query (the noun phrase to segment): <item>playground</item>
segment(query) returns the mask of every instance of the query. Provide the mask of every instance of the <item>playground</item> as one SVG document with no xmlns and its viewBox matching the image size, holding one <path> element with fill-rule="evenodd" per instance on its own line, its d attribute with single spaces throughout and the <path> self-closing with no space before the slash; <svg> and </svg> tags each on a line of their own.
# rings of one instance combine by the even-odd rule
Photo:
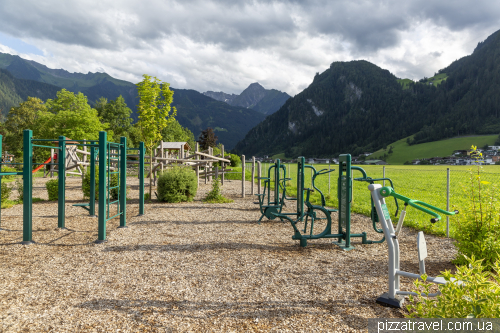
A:
<svg viewBox="0 0 500 333">
<path fill-rule="evenodd" d="M 106 242 L 97 245 L 99 220 L 73 204 L 83 202 L 80 177 L 68 177 L 66 181 L 65 229 L 58 228 L 58 203 L 45 201 L 32 203 L 33 244 L 26 246 L 19 244 L 23 239 L 23 206 L 19 205 L 3 210 L 0 238 L 0 331 L 11 332 L 25 331 L 36 332 L 52 331 L 63 332 L 87 331 L 110 332 L 243 331 L 309 331 L 366 332 L 367 318 L 403 317 L 405 310 L 380 306 L 375 301 L 387 287 L 387 243 L 361 244 L 361 238 L 352 238 L 351 243 L 356 248 L 347 252 L 327 238 L 310 240 L 305 248 L 294 239 L 290 222 L 264 219 L 258 224 L 260 213 L 254 196 L 241 197 L 241 180 L 225 181 L 222 193 L 235 201 L 227 204 L 206 204 L 201 202 L 212 185 L 200 183 L 197 196 L 193 202 L 172 204 L 154 202 L 146 204 L 144 216 L 139 213 L 139 182 L 137 177 L 127 177 L 128 195 L 126 228 L 119 228 L 120 218 L 107 221 Z M 425 272 L 433 276 L 446 269 L 455 269 L 450 263 L 456 253 L 451 239 L 426 235 L 428 256 Z M 398 237 L 401 250 L 401 270 L 418 272 L 416 231 L 404 227 Z M 381 235 L 372 230 L 370 217 L 351 214 L 351 233 L 367 232 L 368 239 L 380 239 Z M 33 178 L 33 197 L 46 198 L 45 178 Z M 401 278 L 402 289 L 412 290 L 411 279 Z M 282 212 L 294 212 L 294 204 L 288 204 Z M 316 225 L 320 230 L 322 221 L 318 220 Z M 338 219 L 335 211 L 331 219 Z"/>
</svg>

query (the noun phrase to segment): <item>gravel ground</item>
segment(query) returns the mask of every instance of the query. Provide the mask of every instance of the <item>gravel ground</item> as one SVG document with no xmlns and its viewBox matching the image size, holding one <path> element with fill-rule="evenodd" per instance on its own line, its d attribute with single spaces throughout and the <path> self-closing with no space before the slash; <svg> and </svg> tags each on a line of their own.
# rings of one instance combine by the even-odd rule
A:
<svg viewBox="0 0 500 333">
<path fill-rule="evenodd" d="M 27 246 L 19 245 L 22 238 L 22 204 L 3 210 L 0 235 L 0 332 L 138 332 L 219 331 L 230 332 L 255 331 L 298 332 L 305 331 L 366 332 L 367 318 L 386 317 L 403 317 L 404 311 L 381 307 L 374 300 L 387 289 L 387 243 L 364 245 L 354 238 L 355 251 L 343 251 L 326 239 L 311 241 L 306 248 L 300 248 L 297 241 L 291 239 L 293 227 L 278 220 L 257 222 L 260 214 L 252 196 L 241 199 L 241 181 L 226 181 L 222 191 L 235 202 L 227 204 L 207 204 L 200 202 L 211 186 L 201 184 L 195 202 L 175 204 L 152 203 L 146 204 L 146 215 L 138 216 L 138 200 L 129 200 L 127 207 L 127 228 L 118 230 L 119 219 L 115 218 L 107 223 L 108 242 L 98 245 L 93 243 L 97 238 L 97 218 L 89 217 L 85 210 L 71 205 L 83 201 L 79 178 L 67 178 L 66 230 L 57 230 L 57 203 L 45 201 L 33 204 L 33 240 L 37 243 Z M 438 275 L 440 270 L 453 269 L 450 261 L 456 253 L 451 240 L 427 235 L 428 258 L 425 264 L 429 275 Z M 418 273 L 416 231 L 405 228 L 401 243 L 401 269 Z M 375 234 L 367 217 L 352 214 L 353 232 L 367 231 L 370 239 L 381 239 L 380 234 Z M 43 179 L 36 178 L 33 197 L 47 198 Z M 138 198 L 137 179 L 129 178 L 127 182 L 132 183 L 129 198 Z M 411 280 L 402 279 L 404 288 L 411 289 Z"/>
</svg>

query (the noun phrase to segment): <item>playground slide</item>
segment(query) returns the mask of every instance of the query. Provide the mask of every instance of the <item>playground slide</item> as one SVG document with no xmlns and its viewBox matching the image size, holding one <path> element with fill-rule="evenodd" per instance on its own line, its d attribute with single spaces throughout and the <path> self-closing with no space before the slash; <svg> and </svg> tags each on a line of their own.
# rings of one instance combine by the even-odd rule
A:
<svg viewBox="0 0 500 333">
<path fill-rule="evenodd" d="M 49 157 L 44 163 L 40 165 L 31 172 L 34 173 L 41 169 L 43 166 L 51 161 L 51 157 Z"/>
</svg>

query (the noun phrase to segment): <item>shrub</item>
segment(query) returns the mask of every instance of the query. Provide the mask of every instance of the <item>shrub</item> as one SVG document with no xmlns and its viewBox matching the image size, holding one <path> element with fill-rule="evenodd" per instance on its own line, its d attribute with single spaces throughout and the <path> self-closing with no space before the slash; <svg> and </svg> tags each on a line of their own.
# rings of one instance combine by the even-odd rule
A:
<svg viewBox="0 0 500 333">
<path fill-rule="evenodd" d="M 90 198 L 90 183 L 91 179 L 90 174 L 90 169 L 88 169 L 86 173 L 82 182 L 82 190 L 85 198 Z M 96 168 L 95 183 L 95 199 L 98 200 L 99 196 L 99 173 L 98 168 Z M 112 174 L 109 185 L 110 187 L 114 187 L 118 185 L 118 174 Z M 110 199 L 114 200 L 118 199 L 118 188 L 110 190 Z"/>
<path fill-rule="evenodd" d="M 58 179 L 52 179 L 48 181 L 47 181 L 45 185 L 47 190 L 48 194 L 49 201 L 53 201 L 58 200 Z"/>
<path fill-rule="evenodd" d="M 176 203 L 174 202 L 192 201 L 196 194 L 198 184 L 195 172 L 190 168 L 180 166 L 176 166 L 165 171 L 159 176 L 157 190 L 158 188 L 158 200 L 163 202 Z"/>
<path fill-rule="evenodd" d="M 487 267 L 492 267 L 497 260 L 500 252 L 500 208 L 496 197 L 497 189 L 496 185 L 481 180 L 481 173 L 482 167 L 478 166 L 476 172 L 469 168 L 470 180 L 467 186 L 463 187 L 465 194 L 468 198 L 466 207 L 460 207 L 460 213 L 456 219 L 455 245 L 458 251 L 456 259 L 453 262 L 460 265 L 467 263 L 466 257 L 473 257 L 484 260 L 483 264 Z"/>
<path fill-rule="evenodd" d="M 232 154 L 230 155 L 231 167 L 237 167 L 241 165 L 241 159 L 238 155 L 234 154 Z"/>
<path fill-rule="evenodd" d="M 227 198 L 222 195 L 220 187 L 220 183 L 219 178 L 215 178 L 212 182 L 212 190 L 208 193 L 206 197 L 203 201 L 205 202 L 212 203 L 229 203 L 234 201 L 232 200 Z"/>
<path fill-rule="evenodd" d="M 14 169 L 16 168 L 12 168 L 7 166 L 2 166 L 2 172 L 18 172 L 18 170 Z M 7 175 L 2 177 L 5 179 L 14 179 L 15 175 Z"/>
<path fill-rule="evenodd" d="M 5 183 L 1 183 L 1 203 L 5 203 L 9 198 L 12 191 L 12 188 L 10 187 Z"/>
<path fill-rule="evenodd" d="M 457 268 L 457 273 L 453 274 L 449 271 L 445 271 L 442 275 L 446 281 L 451 281 L 445 285 L 439 285 L 440 295 L 434 298 L 430 298 L 425 296 L 431 292 L 431 286 L 435 286 L 434 284 L 425 282 L 420 280 L 415 280 L 414 284 L 417 290 L 413 290 L 420 296 L 410 296 L 410 304 L 406 306 L 410 314 L 406 317 L 415 318 L 500 318 L 500 279 L 499 275 L 500 269 L 500 264 L 497 260 L 493 266 L 495 274 L 487 271 L 485 266 L 482 265 L 482 260 L 477 260 L 473 257 L 469 258 L 465 258 L 468 264 Z M 427 275 L 423 274 L 422 279 L 426 279 Z M 452 283 L 456 280 L 461 281 L 460 283 Z"/>
</svg>

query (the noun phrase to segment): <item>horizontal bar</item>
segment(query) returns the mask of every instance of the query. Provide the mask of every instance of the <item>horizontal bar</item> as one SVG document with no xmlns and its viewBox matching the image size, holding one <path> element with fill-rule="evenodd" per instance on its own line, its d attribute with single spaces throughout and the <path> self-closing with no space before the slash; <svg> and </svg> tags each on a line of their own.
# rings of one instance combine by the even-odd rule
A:
<svg viewBox="0 0 500 333">
<path fill-rule="evenodd" d="M 0 166 L 4 166 L 15 165 L 24 165 L 24 163 L 1 163 L 0 161 Z"/>
<path fill-rule="evenodd" d="M 119 185 L 114 187 L 109 187 L 108 189 L 110 190 L 121 187 Z"/>
<path fill-rule="evenodd" d="M 108 221 L 118 216 L 123 214 L 123 212 L 121 212 L 105 220 Z"/>
<path fill-rule="evenodd" d="M 60 147 L 56 146 L 52 146 L 36 145 L 34 144 L 31 146 L 36 147 L 48 148 L 53 149 L 61 149 Z"/>
<path fill-rule="evenodd" d="M 118 200 L 112 202 L 108 202 L 108 205 L 111 205 L 116 203 L 120 201 Z"/>
<path fill-rule="evenodd" d="M 398 275 L 414 279 L 418 279 L 422 280 L 420 276 L 420 275 L 403 271 L 399 270 L 396 270 L 395 274 Z M 432 277 L 428 276 L 426 280 L 427 281 L 432 282 L 438 284 L 446 284 L 447 282 L 442 278 L 436 277 Z"/>
<path fill-rule="evenodd" d="M 0 172 L 0 176 L 15 175 L 23 175 L 23 172 Z"/>
</svg>

